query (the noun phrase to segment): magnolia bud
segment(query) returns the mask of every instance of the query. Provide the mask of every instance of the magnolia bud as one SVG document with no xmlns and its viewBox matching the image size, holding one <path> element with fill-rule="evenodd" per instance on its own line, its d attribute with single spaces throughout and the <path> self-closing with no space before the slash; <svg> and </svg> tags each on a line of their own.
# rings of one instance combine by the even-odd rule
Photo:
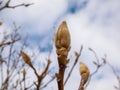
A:
<svg viewBox="0 0 120 90">
<path fill-rule="evenodd" d="M 79 71 L 80 71 L 80 75 L 83 76 L 85 75 L 86 79 L 86 82 L 88 78 L 90 73 L 88 67 L 82 62 L 80 62 L 80 66 Z"/>
<path fill-rule="evenodd" d="M 57 49 L 60 49 L 62 47 L 66 48 L 68 50 L 70 47 L 70 34 L 67 26 L 66 21 L 63 21 L 61 25 L 59 27 L 56 34 L 55 39 L 55 45 Z"/>
<path fill-rule="evenodd" d="M 25 52 L 21 51 L 21 55 L 23 59 L 25 62 L 26 63 L 30 66 L 32 66 L 32 64 L 30 58 Z"/>
</svg>

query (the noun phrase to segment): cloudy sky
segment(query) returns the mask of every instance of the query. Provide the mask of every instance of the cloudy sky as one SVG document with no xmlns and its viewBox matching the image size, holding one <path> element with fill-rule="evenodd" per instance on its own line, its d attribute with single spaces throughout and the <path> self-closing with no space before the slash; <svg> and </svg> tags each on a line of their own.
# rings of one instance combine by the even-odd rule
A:
<svg viewBox="0 0 120 90">
<path fill-rule="evenodd" d="M 7 26 L 7 29 L 12 30 L 14 21 L 16 23 L 16 25 L 21 26 L 20 32 L 23 37 L 23 41 L 26 40 L 26 36 L 28 35 L 28 42 L 30 46 L 28 51 L 39 51 L 39 50 L 35 48 L 39 45 L 41 48 L 40 50 L 42 54 L 41 56 L 42 58 L 46 58 L 48 54 L 49 51 L 53 45 L 53 40 L 55 32 L 62 21 L 66 20 L 71 36 L 71 46 L 70 57 L 73 56 L 71 60 L 74 60 L 74 51 L 79 51 L 81 45 L 83 45 L 83 51 L 81 56 L 79 60 L 87 64 L 90 69 L 91 73 L 92 72 L 96 69 L 92 63 L 95 59 L 94 55 L 88 50 L 89 47 L 95 50 L 99 58 L 103 57 L 105 53 L 107 55 L 107 59 L 115 68 L 118 74 L 120 75 L 120 29 L 120 4 L 120 0 L 12 0 L 14 1 L 10 4 L 13 5 L 18 4 L 23 2 L 28 3 L 33 3 L 35 4 L 27 8 L 23 7 L 19 7 L 15 9 L 6 9 L 0 12 L 0 20 L 4 22 L 0 29 L 1 34 L 6 28 Z M 117 81 L 116 78 L 109 67 L 108 66 L 104 66 L 93 78 L 87 89 L 88 90 L 115 90 L 112 86 L 117 85 Z M 78 63 L 73 72 L 73 74 L 65 87 L 66 90 L 77 90 L 77 89 L 79 85 L 80 78 L 78 70 L 79 65 Z M 52 61 L 56 62 L 55 48 L 53 48 L 53 51 L 51 56 L 52 60 Z M 49 86 L 49 88 L 49 90 L 56 90 L 55 82 Z M 53 63 L 54 66 L 57 63 Z M 46 89 L 43 90 L 47 90 L 48 88 Z M 69 66 L 71 65 L 70 63 Z"/>
</svg>

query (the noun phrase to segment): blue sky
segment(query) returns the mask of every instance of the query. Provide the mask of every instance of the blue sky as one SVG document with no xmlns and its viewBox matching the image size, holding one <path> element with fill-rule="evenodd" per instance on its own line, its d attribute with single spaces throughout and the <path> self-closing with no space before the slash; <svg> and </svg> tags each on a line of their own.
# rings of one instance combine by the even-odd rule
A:
<svg viewBox="0 0 120 90">
<path fill-rule="evenodd" d="M 13 2 L 11 2 L 11 5 L 17 4 L 23 2 L 32 2 L 35 4 L 27 8 L 23 7 L 21 7 L 14 9 L 7 9 L 0 12 L 0 20 L 4 22 L 4 23 L 0 28 L 0 32 L 4 32 L 2 31 L 6 29 L 7 26 L 9 32 L 13 27 L 12 23 L 14 22 L 19 26 L 21 26 L 20 32 L 23 37 L 23 40 L 26 40 L 26 35 L 28 35 L 28 42 L 30 46 L 27 50 L 29 53 L 32 51 L 38 52 L 39 50 L 35 48 L 39 45 L 40 45 L 42 55 L 40 56 L 44 59 L 46 58 L 50 49 L 53 45 L 53 40 L 55 32 L 62 21 L 66 19 L 71 36 L 71 49 L 69 57 L 70 55 L 74 56 L 74 51 L 79 51 L 80 46 L 83 45 L 84 48 L 82 54 L 79 61 L 83 61 L 90 67 L 91 73 L 95 68 L 92 63 L 95 59 L 93 55 L 88 49 L 90 47 L 94 49 L 100 58 L 105 54 L 107 54 L 107 58 L 110 63 L 116 68 L 119 73 L 120 69 L 120 64 L 119 66 L 120 60 L 120 28 L 120 14 L 119 10 L 120 10 L 119 0 L 50 0 L 52 1 L 46 0 L 16 0 Z M 93 79 L 93 80 L 90 84 L 87 90 L 97 90 L 109 90 L 114 90 L 113 85 L 117 84 L 117 82 L 109 67 L 105 66 L 98 73 Z M 73 90 L 78 87 L 80 78 L 78 70 L 79 64 L 78 64 L 75 69 L 74 68 L 73 74 L 70 79 L 73 81 L 68 80 L 70 81 L 68 83 L 65 87 L 66 90 Z M 53 48 L 53 51 L 51 57 L 53 61 L 53 66 L 55 65 L 56 67 L 56 61 L 55 48 Z M 56 82 L 53 82 L 49 87 L 49 89 L 54 90 L 56 90 L 56 86 L 55 88 L 53 84 Z M 77 77 L 76 79 L 73 77 Z M 51 86 L 53 89 L 50 88 Z M 74 57 L 71 58 L 74 59 Z"/>
</svg>

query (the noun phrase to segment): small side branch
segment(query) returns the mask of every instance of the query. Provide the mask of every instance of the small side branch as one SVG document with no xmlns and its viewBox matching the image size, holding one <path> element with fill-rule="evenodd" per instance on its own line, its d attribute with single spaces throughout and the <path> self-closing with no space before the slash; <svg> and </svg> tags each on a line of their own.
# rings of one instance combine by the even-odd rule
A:
<svg viewBox="0 0 120 90">
<path fill-rule="evenodd" d="M 93 63 L 96 67 L 95 71 L 90 74 L 88 81 L 85 86 L 86 89 L 87 87 L 88 86 L 90 82 L 92 77 L 98 72 L 100 68 L 106 64 L 106 54 L 104 58 L 102 58 L 103 62 L 101 64 L 100 61 L 95 51 L 91 48 L 89 48 L 89 52 L 90 50 L 94 55 L 96 59 L 96 61 L 93 61 Z"/>
<path fill-rule="evenodd" d="M 113 66 L 107 61 L 108 66 L 112 69 L 113 74 L 115 75 L 118 82 L 118 86 L 114 86 L 114 87 L 116 90 L 120 90 L 120 77 L 116 72 Z"/>
<path fill-rule="evenodd" d="M 45 85 L 40 88 L 42 89 L 44 88 L 47 87 L 47 85 L 53 81 L 56 77 L 54 75 Z"/>
<path fill-rule="evenodd" d="M 48 69 L 51 62 L 49 59 L 46 67 L 42 73 L 40 73 L 42 74 L 38 76 L 38 80 L 37 89 L 38 90 L 40 89 L 41 83 L 44 78 L 47 74 Z"/>
<path fill-rule="evenodd" d="M 41 83 L 44 78 L 47 74 L 48 69 L 51 62 L 49 58 L 47 64 L 47 65 L 43 72 L 40 74 L 38 74 L 37 70 L 35 68 L 32 64 L 31 59 L 25 52 L 21 51 L 21 55 L 26 64 L 28 64 L 30 68 L 31 67 L 33 69 L 35 76 L 36 74 L 37 79 L 37 83 L 34 83 L 37 89 L 38 90 L 40 89 Z"/>
<path fill-rule="evenodd" d="M 10 6 L 10 2 L 13 0 L 8 0 L 3 7 L 0 8 L 0 12 L 1 11 L 7 8 L 12 8 L 12 9 L 23 6 L 26 7 L 27 7 L 33 4 L 33 3 L 26 4 L 24 3 L 12 6 Z"/>
<path fill-rule="evenodd" d="M 67 82 L 70 77 L 71 74 L 74 68 L 78 61 L 79 57 L 80 57 L 82 52 L 83 46 L 81 46 L 79 53 L 75 52 L 76 56 L 76 58 L 72 67 L 69 73 L 68 74 L 68 75 L 64 83 L 65 86 Z"/>
<path fill-rule="evenodd" d="M 39 75 L 36 70 L 32 65 L 31 69 L 32 68 L 34 72 L 37 77 L 37 83 L 35 83 L 35 84 L 37 88 L 37 90 L 39 90 L 41 85 L 41 83 L 44 78 L 47 74 L 48 69 L 51 62 L 49 59 L 46 67 L 43 72 Z"/>
<path fill-rule="evenodd" d="M 9 45 L 14 43 L 20 40 L 21 39 L 16 39 L 18 40 L 13 40 L 5 43 L 1 43 L 0 46 L 0 47 L 5 45 Z"/>
</svg>

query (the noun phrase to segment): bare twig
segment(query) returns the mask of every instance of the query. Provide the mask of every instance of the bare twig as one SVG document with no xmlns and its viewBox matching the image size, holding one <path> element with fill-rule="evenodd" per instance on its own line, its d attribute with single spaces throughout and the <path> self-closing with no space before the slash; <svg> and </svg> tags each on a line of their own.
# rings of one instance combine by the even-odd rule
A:
<svg viewBox="0 0 120 90">
<path fill-rule="evenodd" d="M 41 89 L 45 88 L 48 84 L 52 82 L 56 77 L 54 75 L 45 85 L 41 87 Z"/>
<path fill-rule="evenodd" d="M 43 80 L 46 75 L 50 64 L 50 60 L 49 59 L 47 65 L 45 69 L 42 73 L 43 74 L 39 75 L 38 79 L 37 90 L 39 90 L 41 85 L 42 80 Z"/>
<path fill-rule="evenodd" d="M 84 90 L 84 86 L 86 83 L 88 79 L 87 75 L 86 74 L 85 72 L 82 76 L 81 74 L 81 79 L 80 84 L 78 90 Z"/>
<path fill-rule="evenodd" d="M 95 51 L 91 48 L 89 48 L 89 52 L 90 50 L 94 55 L 96 59 L 97 63 L 99 63 L 99 59 Z"/>
<path fill-rule="evenodd" d="M 95 56 L 97 62 L 93 61 L 93 64 L 96 65 L 96 68 L 95 71 L 91 73 L 88 80 L 88 82 L 86 83 L 85 88 L 87 88 L 88 85 L 89 85 L 89 83 L 90 83 L 91 79 L 99 70 L 101 67 L 106 64 L 106 62 L 105 59 L 103 61 L 101 64 L 99 59 L 95 51 L 92 48 L 89 48 L 89 49 L 94 55 Z M 106 58 L 106 57 L 105 58 Z"/>
<path fill-rule="evenodd" d="M 13 48 L 13 44 L 11 44 L 9 52 L 8 60 L 7 65 L 7 77 L 10 77 L 9 74 L 10 76 L 10 64 L 12 52 Z M 8 90 L 9 82 L 9 78 L 8 79 L 7 81 L 7 85 L 6 89 Z"/>
<path fill-rule="evenodd" d="M 2 73 L 1 72 L 1 77 L 4 77 L 0 80 L 2 80 L 1 84 L 2 84 L 0 88 L 0 89 L 4 90 L 5 89 L 7 90 L 11 88 L 15 88 L 19 85 L 16 84 L 15 86 L 12 81 L 13 81 L 16 76 L 18 76 L 18 74 L 14 74 L 18 72 L 19 72 L 21 68 L 19 68 L 21 67 L 17 65 L 18 63 L 19 61 L 20 63 L 20 56 L 17 57 L 17 55 L 19 55 L 14 49 L 14 47 L 15 43 L 16 43 L 21 39 L 19 33 L 17 32 L 19 28 L 15 27 L 15 31 L 14 29 L 13 32 L 8 34 L 4 33 L 3 35 L 4 35 L 3 39 L 0 45 L 0 49 L 1 61 L 0 61 Z M 8 55 L 7 53 L 6 57 L 2 56 L 3 55 L 2 53 L 4 52 L 4 48 L 5 50 L 7 45 L 9 48 Z M 4 67 L 8 67 L 5 69 L 3 67 L 3 64 L 4 66 Z M 6 73 L 6 76 L 2 76 L 5 74 Z M 11 41 L 7 41 L 10 39 L 11 39 Z M 5 64 L 4 64 L 1 63 L 5 62 Z M 17 70 L 16 71 L 16 72 L 13 71 Z M 7 72 L 5 72 L 6 70 Z M 9 83 L 10 82 L 12 83 Z"/>
<path fill-rule="evenodd" d="M 33 4 L 33 3 L 26 4 L 24 3 L 12 6 L 10 6 L 10 2 L 13 0 L 8 0 L 3 7 L 0 8 L 0 12 L 1 11 L 7 8 L 12 8 L 12 9 L 22 6 L 27 7 Z"/>
<path fill-rule="evenodd" d="M 120 77 L 116 72 L 113 66 L 107 61 L 106 62 L 110 68 L 111 68 L 114 75 L 115 75 L 118 82 L 118 86 L 114 86 L 114 87 L 116 90 L 120 90 Z"/>
<path fill-rule="evenodd" d="M 13 40 L 5 43 L 1 43 L 0 46 L 0 47 L 5 45 L 9 45 L 14 43 L 20 40 L 21 39 L 16 39 L 18 40 Z"/>
<path fill-rule="evenodd" d="M 41 83 L 45 76 L 46 76 L 50 63 L 51 63 L 49 59 L 46 67 L 43 72 L 39 75 L 37 72 L 38 71 L 34 68 L 35 67 L 31 65 L 30 67 L 32 68 L 37 78 L 37 83 L 33 83 L 36 85 L 37 89 L 38 90 L 40 89 Z M 28 86 L 28 88 L 29 88 L 29 87 Z"/>
<path fill-rule="evenodd" d="M 82 51 L 83 47 L 82 45 L 78 54 L 77 53 L 76 51 L 77 56 L 76 54 L 76 58 L 73 65 L 68 74 L 67 78 L 65 79 L 64 86 L 66 84 L 74 68 L 77 63 Z"/>
</svg>

